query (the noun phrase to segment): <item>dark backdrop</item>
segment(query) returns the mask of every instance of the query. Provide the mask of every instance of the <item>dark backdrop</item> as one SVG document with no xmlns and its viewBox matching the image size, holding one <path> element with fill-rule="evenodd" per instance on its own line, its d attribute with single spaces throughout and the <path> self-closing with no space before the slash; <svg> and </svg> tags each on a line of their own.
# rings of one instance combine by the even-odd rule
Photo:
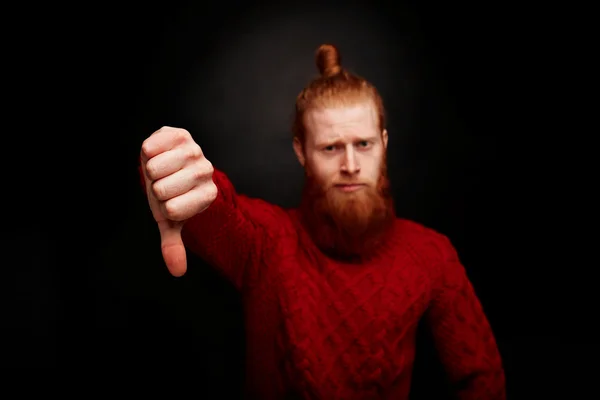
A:
<svg viewBox="0 0 600 400">
<path fill-rule="evenodd" d="M 585 147 L 571 107 L 578 98 L 564 94 L 574 76 L 563 68 L 570 59 L 563 18 L 545 19 L 548 10 L 519 5 L 466 2 L 395 2 L 395 6 L 289 3 L 173 2 L 135 7 L 97 3 L 75 8 L 52 6 L 8 9 L 7 14 L 20 23 L 18 28 L 4 27 L 6 110 L 3 157 L 5 204 L 2 321 L 4 336 L 0 359 L 5 367 L 104 368 L 122 372 L 178 366 L 192 372 L 200 395 L 220 390 L 222 396 L 239 394 L 243 375 L 243 330 L 237 293 L 200 260 L 191 255 L 189 273 L 179 280 L 169 276 L 161 260 L 158 232 L 137 181 L 137 158 L 142 141 L 162 125 L 188 128 L 213 163 L 228 174 L 239 191 L 286 206 L 294 206 L 300 193 L 302 172 L 293 155 L 289 128 L 295 96 L 316 73 L 314 51 L 321 42 L 338 44 L 346 67 L 370 79 L 381 91 L 389 114 L 390 170 L 399 213 L 446 234 L 454 242 L 490 320 L 504 360 L 511 398 L 529 399 L 593 387 L 591 358 L 597 356 L 596 331 L 588 318 L 593 289 L 592 259 L 583 252 L 592 245 L 583 222 L 592 216 L 581 211 L 587 200 L 572 190 L 587 183 L 573 161 Z M 425 331 L 420 337 L 413 398 L 441 398 L 444 379 Z"/>
</svg>

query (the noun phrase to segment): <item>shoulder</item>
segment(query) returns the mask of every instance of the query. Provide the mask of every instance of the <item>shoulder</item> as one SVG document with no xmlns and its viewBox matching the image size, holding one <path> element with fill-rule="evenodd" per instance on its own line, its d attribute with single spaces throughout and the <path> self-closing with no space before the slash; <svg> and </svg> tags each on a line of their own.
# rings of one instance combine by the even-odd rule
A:
<svg viewBox="0 0 600 400">
<path fill-rule="evenodd" d="M 253 224 L 260 227 L 267 228 L 268 231 L 277 231 L 285 228 L 289 223 L 289 217 L 284 208 L 260 198 L 252 197 L 243 194 L 237 193 L 233 184 L 227 175 L 222 170 L 215 170 L 213 174 L 213 180 L 218 189 L 217 201 L 233 205 L 233 209 L 241 214 Z"/>
<path fill-rule="evenodd" d="M 398 230 L 398 234 L 401 239 L 400 242 L 419 266 L 429 273 L 436 288 L 460 288 L 468 280 L 466 271 L 460 260 L 457 252 L 450 239 L 445 235 L 431 228 L 413 221 L 397 219 Z"/>
<path fill-rule="evenodd" d="M 239 195 L 237 199 L 237 206 L 242 214 L 243 214 L 255 225 L 264 228 L 268 235 L 275 237 L 282 235 L 287 232 L 293 231 L 293 225 L 287 210 L 280 206 L 263 199 L 250 197 L 243 195 Z"/>
<path fill-rule="evenodd" d="M 456 251 L 449 237 L 438 231 L 419 222 L 401 218 L 397 218 L 395 233 L 401 245 L 406 247 L 411 254 L 422 262 L 428 264 L 437 264 L 457 258 Z"/>
</svg>

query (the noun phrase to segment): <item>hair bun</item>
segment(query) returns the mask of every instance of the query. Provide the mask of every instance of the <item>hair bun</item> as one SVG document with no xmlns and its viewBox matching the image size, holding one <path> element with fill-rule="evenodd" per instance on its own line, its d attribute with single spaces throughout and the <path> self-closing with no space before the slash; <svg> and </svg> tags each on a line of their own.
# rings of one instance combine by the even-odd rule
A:
<svg viewBox="0 0 600 400">
<path fill-rule="evenodd" d="M 317 49 L 316 56 L 316 64 L 320 72 L 323 77 L 328 77 L 336 75 L 341 72 L 341 60 L 340 55 L 338 49 L 334 45 L 328 44 L 323 44 Z"/>
</svg>

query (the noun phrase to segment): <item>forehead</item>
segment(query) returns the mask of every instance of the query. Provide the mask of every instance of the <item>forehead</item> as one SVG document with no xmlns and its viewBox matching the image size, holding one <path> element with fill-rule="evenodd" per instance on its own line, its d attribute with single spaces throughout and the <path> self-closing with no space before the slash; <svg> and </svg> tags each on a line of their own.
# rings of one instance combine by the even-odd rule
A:
<svg viewBox="0 0 600 400">
<path fill-rule="evenodd" d="M 315 140 L 323 140 L 339 138 L 351 135 L 372 135 L 378 131 L 378 121 L 376 109 L 370 102 L 366 102 L 347 106 L 328 107 L 310 110 L 305 116 L 305 122 L 307 130 Z"/>
</svg>

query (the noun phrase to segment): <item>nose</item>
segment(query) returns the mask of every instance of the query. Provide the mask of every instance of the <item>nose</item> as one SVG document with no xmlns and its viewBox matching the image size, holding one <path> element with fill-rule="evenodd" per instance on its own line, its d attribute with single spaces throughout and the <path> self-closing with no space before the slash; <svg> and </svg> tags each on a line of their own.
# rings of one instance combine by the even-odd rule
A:
<svg viewBox="0 0 600 400">
<path fill-rule="evenodd" d="M 355 174 L 360 171 L 360 167 L 357 161 L 358 161 L 356 157 L 355 152 L 353 147 L 349 147 L 345 152 L 341 168 L 342 171 L 349 174 Z"/>
</svg>

